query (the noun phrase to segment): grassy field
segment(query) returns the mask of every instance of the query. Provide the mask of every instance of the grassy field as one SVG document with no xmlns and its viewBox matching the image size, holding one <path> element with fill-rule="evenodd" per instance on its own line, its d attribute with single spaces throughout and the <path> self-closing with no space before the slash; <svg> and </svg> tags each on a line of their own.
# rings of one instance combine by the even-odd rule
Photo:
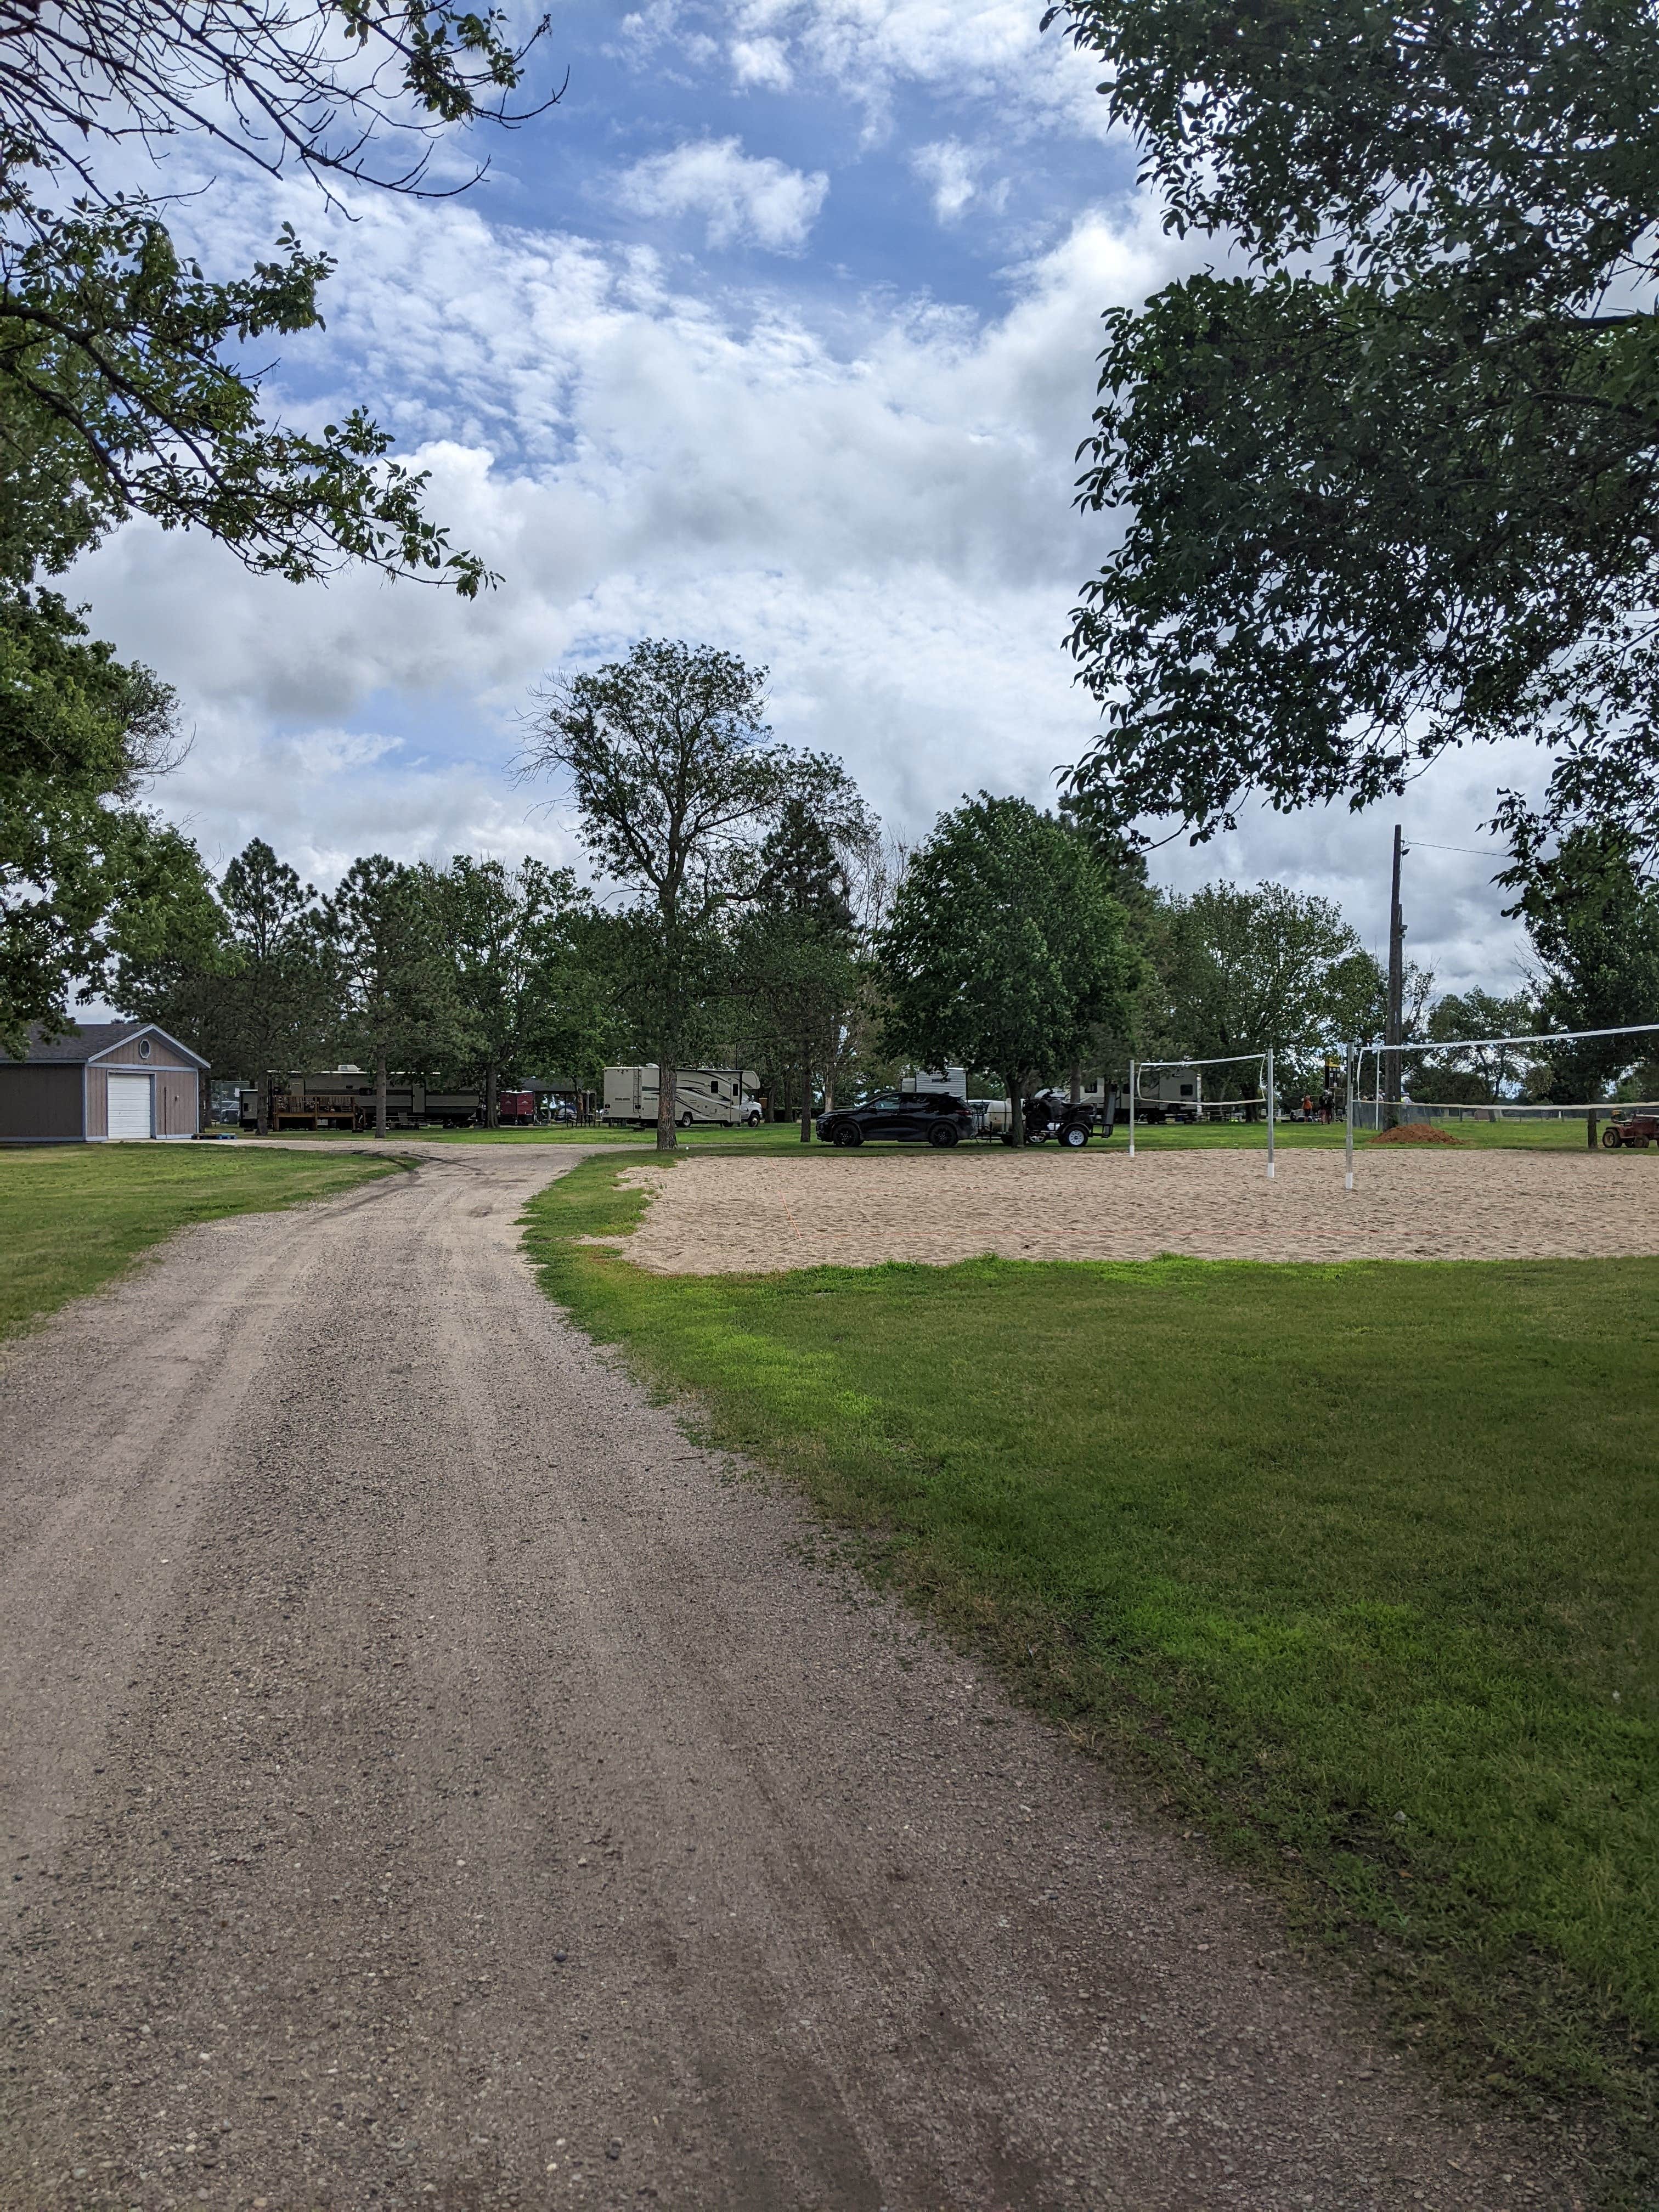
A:
<svg viewBox="0 0 1659 2212">
<path fill-rule="evenodd" d="M 597 1338 L 621 1343 L 656 1385 L 697 1394 L 708 1433 L 784 1471 L 848 1537 L 853 1555 L 994 1656 L 1014 1686 L 1096 1747 L 1144 1767 L 1179 1816 L 1289 1895 L 1301 1914 L 1369 1963 L 1401 2031 L 1509 2094 L 1569 2100 L 1620 2144 L 1628 2175 L 1652 2157 L 1653 2039 L 1659 2031 L 1659 1586 L 1654 1570 L 1659 1261 L 1307 1266 L 965 1263 L 750 1278 L 659 1278 L 570 1238 L 626 1230 L 643 1201 L 614 1188 L 618 1164 L 595 1159 L 553 1186 L 528 1211 L 526 1238 L 547 1286 Z"/>
<path fill-rule="evenodd" d="M 592 1127 L 432 1131 L 416 1133 L 422 1143 L 653 1146 L 653 1131 Z M 1582 1153 L 1586 1148 L 1584 1124 L 1582 1119 L 1560 1122 L 1448 1124 L 1458 1143 L 1478 1148 L 1563 1150 Z M 1160 1127 L 1137 1123 L 1138 1150 L 1235 1148 L 1266 1151 L 1266 1126 L 1239 1123 Z M 798 1121 L 750 1129 L 698 1128 L 678 1133 L 679 1148 L 736 1153 L 802 1152 Z M 1342 1148 L 1346 1137 L 1342 1126 L 1280 1124 L 1276 1131 L 1277 1146 L 1286 1150 Z M 366 1140 L 348 1132 L 285 1132 L 282 1141 L 319 1145 L 362 1144 Z M 1108 1142 L 1120 1151 L 1127 1145 L 1127 1130 L 1121 1126 Z M 1355 1138 L 1358 1151 L 1376 1140 L 1362 1131 Z M 392 1133 L 387 1142 L 415 1133 Z"/>
<path fill-rule="evenodd" d="M 106 1282 L 149 1247 L 189 1224 L 242 1212 L 277 1209 L 332 1194 L 368 1178 L 398 1171 L 403 1163 L 345 1154 L 319 1158 L 284 1152 L 203 1145 L 143 1147 L 89 1146 L 0 1152 L 0 1336 L 18 1330 Z"/>
</svg>

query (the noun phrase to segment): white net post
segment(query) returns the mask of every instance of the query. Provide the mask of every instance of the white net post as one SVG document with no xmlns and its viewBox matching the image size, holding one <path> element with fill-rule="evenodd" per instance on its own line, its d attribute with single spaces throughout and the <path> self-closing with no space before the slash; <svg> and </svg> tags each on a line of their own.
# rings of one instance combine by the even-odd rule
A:
<svg viewBox="0 0 1659 2212">
<path fill-rule="evenodd" d="M 1354 1096 L 1357 1077 L 1354 1047 L 1350 1043 L 1345 1046 L 1345 1102 L 1346 1121 L 1345 1151 L 1345 1188 L 1350 1194 L 1354 1186 L 1353 1162 L 1354 1148 Z"/>
<path fill-rule="evenodd" d="M 1136 1062 L 1132 1059 L 1129 1063 L 1128 1074 L 1128 1137 L 1127 1155 L 1132 1159 L 1135 1155 L 1135 1131 Z"/>
<path fill-rule="evenodd" d="M 1269 1180 L 1275 1180 L 1275 1127 L 1276 1098 L 1273 1051 L 1269 1048 L 1266 1054 L 1266 1075 L 1265 1079 L 1267 1124 L 1267 1174 Z"/>
</svg>

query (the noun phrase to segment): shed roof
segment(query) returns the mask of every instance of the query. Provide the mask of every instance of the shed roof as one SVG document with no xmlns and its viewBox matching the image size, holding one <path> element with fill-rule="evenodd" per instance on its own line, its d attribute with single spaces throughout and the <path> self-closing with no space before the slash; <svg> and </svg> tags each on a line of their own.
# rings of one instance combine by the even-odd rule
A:
<svg viewBox="0 0 1659 2212">
<path fill-rule="evenodd" d="M 185 1059 L 204 1069 L 210 1062 L 151 1022 L 122 1021 L 81 1024 L 66 1035 L 43 1041 L 40 1024 L 31 1025 L 24 1060 L 29 1064 L 52 1063 L 81 1065 L 98 1060 L 106 1054 L 143 1035 L 157 1036 Z M 19 1064 L 9 1054 L 0 1050 L 0 1064 Z"/>
</svg>

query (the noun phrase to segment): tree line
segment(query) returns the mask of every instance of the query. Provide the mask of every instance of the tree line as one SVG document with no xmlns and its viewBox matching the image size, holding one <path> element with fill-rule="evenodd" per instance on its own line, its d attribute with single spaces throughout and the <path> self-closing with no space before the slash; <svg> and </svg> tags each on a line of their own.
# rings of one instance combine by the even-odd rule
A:
<svg viewBox="0 0 1659 2212">
<path fill-rule="evenodd" d="M 561 1067 L 591 1083 L 605 1060 L 756 1066 L 770 1097 L 799 1110 L 804 1140 L 820 1103 L 896 1077 L 901 1064 L 962 1064 L 1007 1095 L 1015 1142 L 1023 1140 L 1023 1102 L 1039 1084 L 1121 1073 L 1129 1059 L 1218 1059 L 1278 1048 L 1285 1090 L 1322 1084 L 1321 1041 L 1374 1037 L 1382 1027 L 1387 976 L 1332 901 L 1282 886 L 1217 883 L 1182 896 L 1152 885 L 1142 855 L 1088 812 L 982 793 L 945 813 L 914 852 L 894 846 L 838 760 L 776 744 L 764 718 L 765 672 L 715 648 L 645 639 L 623 660 L 562 679 L 542 692 L 520 769 L 570 805 L 601 890 L 544 861 L 454 857 L 447 866 L 359 858 L 325 897 L 257 838 L 214 880 L 186 840 L 170 832 L 170 895 L 124 907 L 108 937 L 106 988 L 122 1011 L 161 1023 L 224 1073 L 258 1085 L 263 1127 L 265 1075 L 347 1056 L 374 1074 L 379 1133 L 392 1071 L 477 1086 L 493 1125 L 504 1078 Z M 1434 997 L 1432 976 L 1410 970 L 1407 1034 L 1422 1045 L 1407 1071 L 1447 1098 L 1496 1097 L 1521 1085 L 1575 1098 L 1630 1065 L 1628 1046 L 1578 1048 L 1544 1063 L 1523 1052 L 1433 1053 L 1434 1040 L 1627 1020 L 1659 979 L 1659 901 L 1614 878 L 1601 910 L 1574 894 L 1534 929 L 1539 969 L 1528 991 Z M 1216 1098 L 1258 1096 L 1256 1070 L 1219 1068 L 1206 1088 Z M 659 1085 L 659 1145 L 676 1143 L 672 1078 Z"/>
</svg>

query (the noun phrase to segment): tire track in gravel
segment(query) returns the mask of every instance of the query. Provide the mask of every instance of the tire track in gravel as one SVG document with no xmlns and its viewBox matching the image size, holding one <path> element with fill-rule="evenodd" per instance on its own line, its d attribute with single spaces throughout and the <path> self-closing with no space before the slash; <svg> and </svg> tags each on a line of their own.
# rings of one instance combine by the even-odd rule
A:
<svg viewBox="0 0 1659 2212">
<path fill-rule="evenodd" d="M 540 1296 L 518 1250 L 517 1212 L 556 1166 L 528 1147 L 448 1147 L 344 1201 L 192 1229 L 169 1248 L 168 1273 L 200 1288 L 187 1313 L 158 1304 L 141 1274 L 12 1349 L 0 1374 L 0 1601 L 9 1632 L 0 1662 L 7 1939 L 6 2069 L 0 2079 L 0 2212 L 544 2206 L 1179 2212 L 1433 2206 L 1469 2212 L 1578 2202 L 1550 2149 L 1443 2098 L 1379 2043 L 1357 1997 L 1294 1959 L 1271 1911 L 885 1601 L 800 1559 L 801 1515 L 697 1446 Z"/>
</svg>

